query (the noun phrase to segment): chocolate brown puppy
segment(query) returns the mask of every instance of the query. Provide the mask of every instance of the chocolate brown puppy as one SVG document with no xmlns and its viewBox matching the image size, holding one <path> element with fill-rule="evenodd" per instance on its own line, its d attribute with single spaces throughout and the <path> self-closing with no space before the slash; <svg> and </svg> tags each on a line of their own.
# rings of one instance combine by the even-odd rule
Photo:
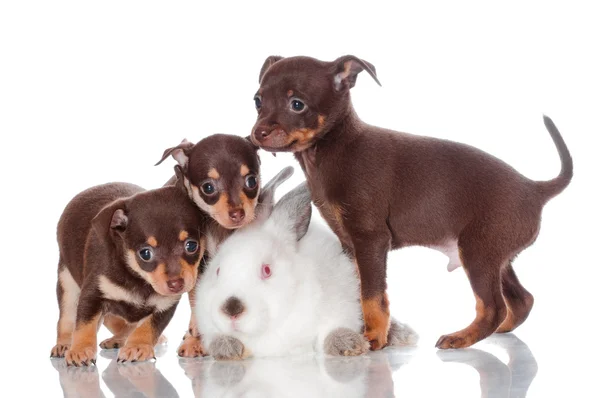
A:
<svg viewBox="0 0 600 398">
<path fill-rule="evenodd" d="M 154 346 L 161 341 L 161 334 L 174 314 L 181 295 L 195 287 L 200 260 L 204 254 L 206 239 L 204 233 L 208 217 L 194 205 L 180 187 L 174 186 L 147 191 L 136 185 L 124 183 L 110 183 L 90 188 L 75 196 L 67 205 L 58 223 L 57 236 L 60 254 L 59 258 L 57 292 L 60 314 L 57 329 L 57 343 L 50 356 L 64 357 L 69 365 L 88 365 L 95 362 L 98 329 L 103 323 L 115 336 L 99 344 L 103 348 L 119 348 L 118 361 L 144 361 L 154 357 Z"/>
<path fill-rule="evenodd" d="M 389 324 L 389 306 L 386 290 L 386 261 L 388 251 L 412 245 L 428 246 L 442 251 L 450 257 L 449 271 L 463 265 L 476 299 L 476 318 L 463 330 L 441 337 L 435 346 L 445 349 L 467 347 L 494 333 L 511 331 L 524 322 L 533 306 L 533 297 L 520 283 L 511 264 L 518 253 L 532 244 L 539 234 L 543 205 L 566 188 L 572 178 L 573 164 L 567 147 L 553 122 L 544 115 L 544 123 L 557 148 L 562 164 L 560 174 L 552 180 L 539 182 L 528 179 L 502 161 L 480 150 L 462 143 L 393 131 L 369 125 L 360 120 L 351 103 L 350 92 L 360 72 L 364 70 L 379 84 L 373 64 L 348 54 L 330 63 L 307 57 L 268 57 L 260 71 L 259 79 L 260 87 L 255 96 L 258 118 L 252 132 L 252 140 L 264 150 L 293 152 L 305 173 L 315 205 L 356 262 L 360 273 L 365 332 L 374 350 L 385 346 Z"/>
<path fill-rule="evenodd" d="M 248 139 L 233 135 L 216 134 L 207 137 L 194 144 L 184 139 L 179 145 L 165 150 L 157 165 L 171 156 L 179 163 L 175 166 L 176 174 L 165 185 L 174 185 L 179 181 L 189 198 L 212 218 L 207 230 L 207 256 L 213 254 L 220 243 L 235 230 L 244 227 L 259 216 L 261 208 L 269 201 L 273 201 L 275 188 L 291 176 L 293 172 L 292 166 L 285 168 L 262 188 L 258 148 Z M 194 315 L 195 299 L 195 288 L 188 293 L 191 310 L 189 327 L 178 350 L 179 355 L 183 357 L 193 357 L 205 355 Z"/>
</svg>

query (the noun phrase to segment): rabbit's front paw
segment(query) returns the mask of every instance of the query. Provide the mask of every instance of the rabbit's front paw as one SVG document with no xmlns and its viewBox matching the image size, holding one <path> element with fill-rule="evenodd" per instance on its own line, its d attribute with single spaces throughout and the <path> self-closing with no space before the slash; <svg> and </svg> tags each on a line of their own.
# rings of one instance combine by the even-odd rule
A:
<svg viewBox="0 0 600 398">
<path fill-rule="evenodd" d="M 348 328 L 338 328 L 329 333 L 324 342 L 324 352 L 329 355 L 340 356 L 355 356 L 365 354 L 369 349 L 369 343 L 364 339 L 363 335 Z"/>
<path fill-rule="evenodd" d="M 242 342 L 237 339 L 233 337 L 227 336 L 218 336 L 210 343 L 209 348 L 209 354 L 213 356 L 217 360 L 240 360 L 247 356 L 246 351 Z"/>
</svg>

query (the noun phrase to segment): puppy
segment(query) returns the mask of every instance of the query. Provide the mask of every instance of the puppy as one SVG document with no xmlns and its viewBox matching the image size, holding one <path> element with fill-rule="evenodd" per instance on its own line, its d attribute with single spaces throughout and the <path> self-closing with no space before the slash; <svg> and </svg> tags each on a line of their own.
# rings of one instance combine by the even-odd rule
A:
<svg viewBox="0 0 600 398">
<path fill-rule="evenodd" d="M 207 231 L 207 256 L 214 254 L 218 245 L 235 230 L 244 227 L 260 215 L 261 208 L 272 203 L 275 188 L 289 178 L 293 172 L 292 166 L 285 168 L 262 188 L 260 173 L 260 160 L 257 147 L 248 139 L 233 135 L 216 134 L 207 137 L 194 144 L 184 139 L 179 145 L 165 150 L 157 166 L 171 155 L 178 163 L 175 167 L 176 173 L 165 185 L 174 185 L 179 180 L 186 193 L 195 204 L 209 215 L 213 221 L 209 223 Z M 206 355 L 195 320 L 195 288 L 188 293 L 191 311 L 189 327 L 178 350 L 178 354 L 183 357 L 193 357 Z"/>
<path fill-rule="evenodd" d="M 519 282 L 511 264 L 515 257 L 534 242 L 539 232 L 542 209 L 547 202 L 566 188 L 572 177 L 573 163 L 567 147 L 555 125 L 547 116 L 544 122 L 557 148 L 562 164 L 560 174 L 550 181 L 536 182 L 525 177 L 500 160 L 473 147 L 455 142 L 393 131 L 369 125 L 361 121 L 353 109 L 349 93 L 363 69 L 379 84 L 374 65 L 349 54 L 330 63 L 307 57 L 267 57 L 259 75 L 260 87 L 254 98 L 258 116 L 251 138 L 260 147 L 270 152 L 292 151 L 305 173 L 315 205 L 356 262 L 360 273 L 362 306 L 365 322 L 365 333 L 374 350 L 385 346 L 389 324 L 389 306 L 386 290 L 386 260 L 388 251 L 411 245 L 427 246 L 440 250 L 450 257 L 449 271 L 463 265 L 476 298 L 476 318 L 469 326 L 458 332 L 442 336 L 435 345 L 442 349 L 468 347 L 495 332 L 509 332 L 524 322 L 533 306 L 533 297 Z"/>
<path fill-rule="evenodd" d="M 57 329 L 57 342 L 50 355 L 54 357 L 65 357 L 67 364 L 77 366 L 95 363 L 97 331 L 103 323 L 115 336 L 99 344 L 103 348 L 119 348 L 118 361 L 144 361 L 154 357 L 154 346 L 165 339 L 160 335 L 174 314 L 181 295 L 195 287 L 199 263 L 204 254 L 206 239 L 203 232 L 208 221 L 206 215 L 194 205 L 180 187 L 173 186 L 147 191 L 138 186 L 124 183 L 110 183 L 90 188 L 75 196 L 67 205 L 58 223 L 57 234 L 60 254 L 59 258 L 57 292 L 60 314 Z"/>
</svg>

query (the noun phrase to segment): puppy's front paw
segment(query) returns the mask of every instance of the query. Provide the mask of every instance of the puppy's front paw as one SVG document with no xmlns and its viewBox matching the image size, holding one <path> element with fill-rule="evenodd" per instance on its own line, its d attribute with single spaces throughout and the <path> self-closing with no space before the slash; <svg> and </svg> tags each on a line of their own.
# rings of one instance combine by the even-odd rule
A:
<svg viewBox="0 0 600 398">
<path fill-rule="evenodd" d="M 52 348 L 51 353 L 51 357 L 64 357 L 66 352 L 70 348 L 70 344 L 57 344 Z"/>
<path fill-rule="evenodd" d="M 191 335 L 187 335 L 183 342 L 181 344 L 178 349 L 178 355 L 181 357 L 198 357 L 207 355 L 202 344 L 200 337 L 196 337 Z"/>
<path fill-rule="evenodd" d="M 96 363 L 96 350 L 95 346 L 83 346 L 81 347 L 72 347 L 66 351 L 65 356 L 65 360 L 68 365 L 77 366 L 88 366 Z"/>
<path fill-rule="evenodd" d="M 155 355 L 153 346 L 149 344 L 126 344 L 119 351 L 117 362 L 129 362 L 146 361 L 151 359 L 155 359 Z"/>
<path fill-rule="evenodd" d="M 217 360 L 242 360 L 245 356 L 245 349 L 243 343 L 237 339 L 233 337 L 227 336 L 219 336 L 212 341 L 209 347 L 209 354 L 213 356 Z"/>
<path fill-rule="evenodd" d="M 365 339 L 362 334 L 359 333 L 347 328 L 338 328 L 329 333 L 324 342 L 324 352 L 329 355 L 340 356 L 355 356 L 365 354 L 369 349 L 369 344 Z"/>
</svg>

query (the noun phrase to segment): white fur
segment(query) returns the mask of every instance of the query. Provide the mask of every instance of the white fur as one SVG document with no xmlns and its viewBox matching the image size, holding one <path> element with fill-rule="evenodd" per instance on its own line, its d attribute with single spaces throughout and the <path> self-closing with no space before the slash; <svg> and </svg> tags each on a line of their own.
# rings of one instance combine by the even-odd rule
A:
<svg viewBox="0 0 600 398">
<path fill-rule="evenodd" d="M 362 334 L 363 326 L 359 295 L 359 284 L 354 265 L 346 255 L 342 254 L 342 248 L 336 236 L 327 228 L 316 223 L 311 224 L 306 235 L 298 242 L 287 224 L 272 216 L 263 223 L 255 223 L 235 233 L 222 244 L 198 284 L 196 313 L 199 328 L 206 347 L 217 335 L 228 335 L 239 339 L 253 356 L 274 356 L 315 352 L 322 352 L 324 340 L 333 329 L 345 327 Z M 231 320 L 219 309 L 231 295 L 240 298 L 247 309 L 233 327 Z M 270 264 L 272 272 L 271 277 L 265 280 L 260 279 L 262 264 Z"/>
<path fill-rule="evenodd" d="M 156 294 L 149 296 L 146 300 L 138 294 L 130 292 L 114 283 L 107 277 L 103 275 L 100 275 L 98 281 L 99 288 L 102 293 L 104 298 L 116 301 L 122 301 L 138 307 L 155 307 L 156 311 L 162 312 L 172 307 L 180 299 L 181 295 L 167 296 L 163 296 Z"/>
<path fill-rule="evenodd" d="M 165 296 L 154 294 L 149 297 L 146 302 L 146 305 L 154 307 L 157 312 L 165 311 L 169 309 L 181 299 L 181 295 L 169 296 Z"/>
<path fill-rule="evenodd" d="M 62 313 L 60 319 L 60 324 L 59 326 L 61 330 L 74 330 L 77 309 L 78 300 L 81 290 L 79 286 L 72 276 L 67 267 L 64 267 L 60 272 L 58 278 L 63 290 L 63 293 L 61 305 Z"/>
<path fill-rule="evenodd" d="M 110 300 L 119 301 L 123 301 L 128 303 L 139 307 L 143 306 L 144 302 L 143 298 L 139 295 L 128 291 L 120 286 L 117 285 L 111 281 L 105 275 L 100 275 L 98 279 L 98 285 L 100 290 L 105 298 Z"/>
</svg>

